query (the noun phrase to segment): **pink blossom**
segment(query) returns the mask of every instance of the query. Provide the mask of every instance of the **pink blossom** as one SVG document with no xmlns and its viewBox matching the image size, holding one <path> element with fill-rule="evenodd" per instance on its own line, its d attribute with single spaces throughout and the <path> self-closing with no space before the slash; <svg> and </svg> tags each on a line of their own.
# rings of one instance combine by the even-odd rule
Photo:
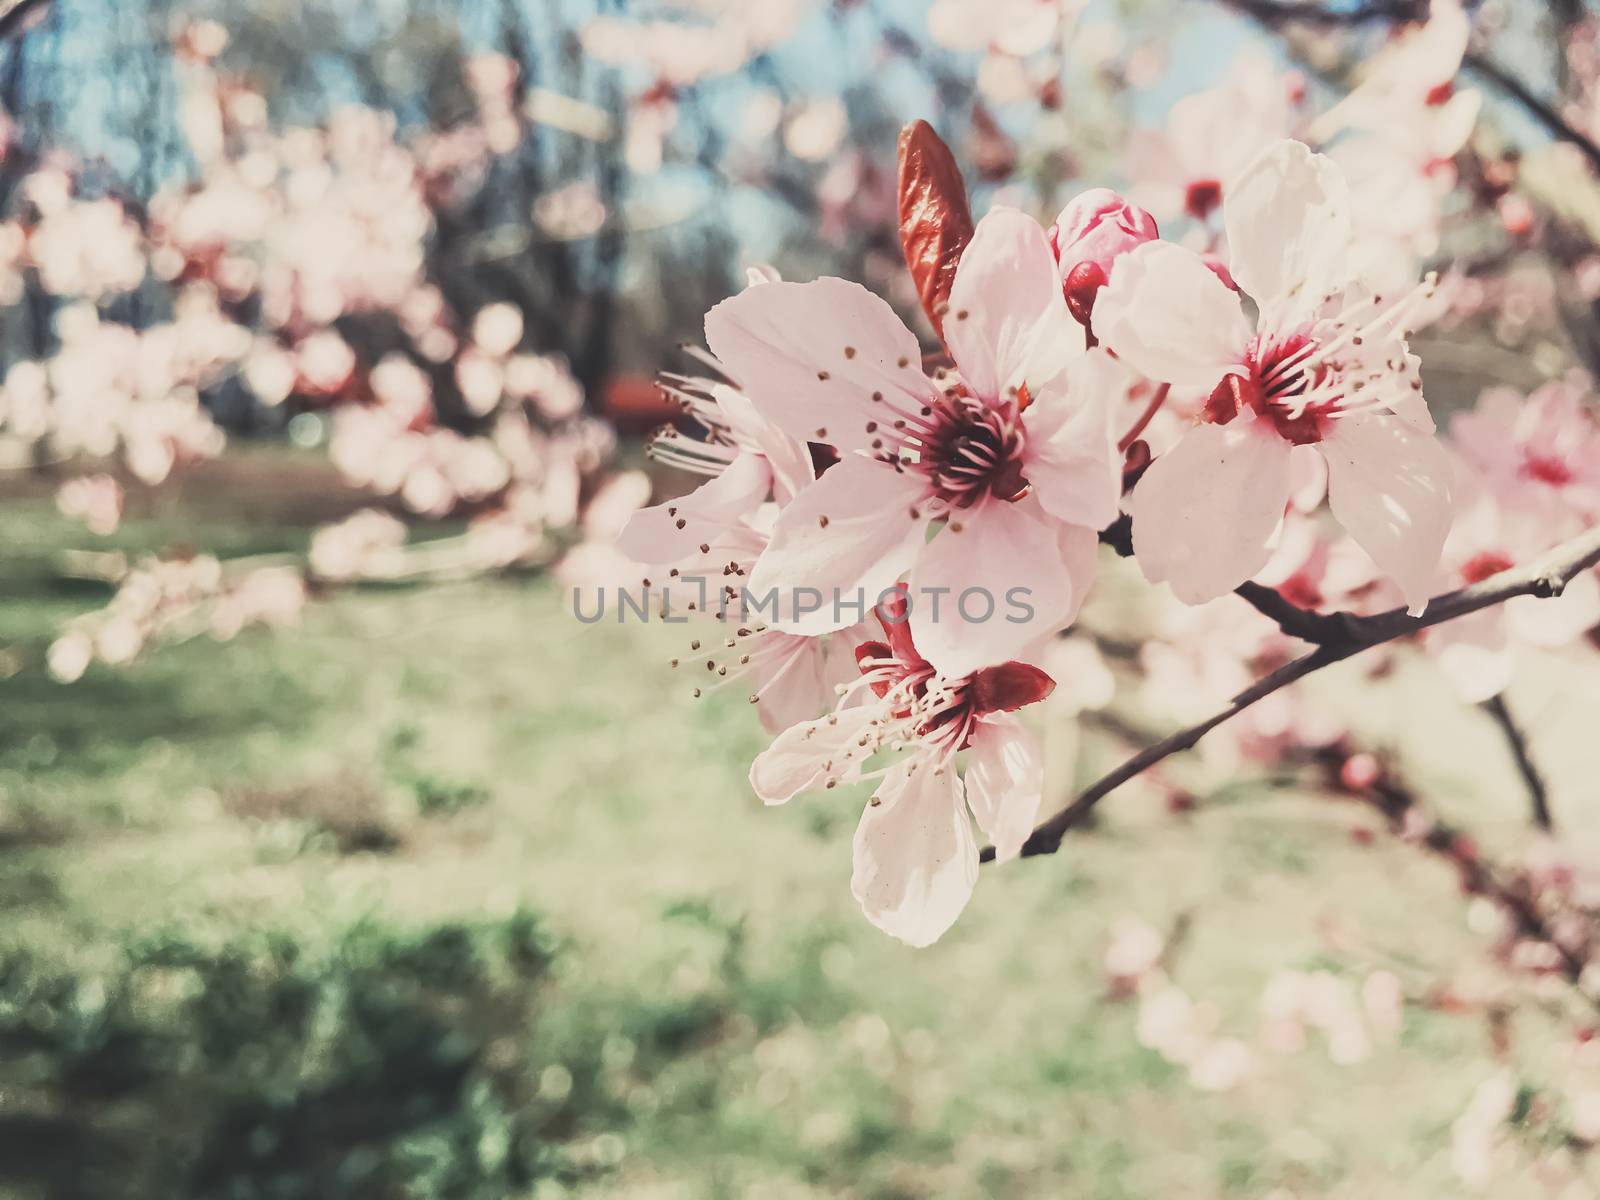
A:
<svg viewBox="0 0 1600 1200">
<path fill-rule="evenodd" d="M 1462 1182 L 1475 1188 L 1486 1188 L 1494 1173 L 1498 1148 L 1503 1140 L 1504 1128 L 1514 1112 L 1518 1089 L 1516 1078 L 1509 1070 L 1501 1070 L 1482 1082 L 1474 1092 L 1467 1107 L 1452 1124 L 1450 1161 L 1453 1171 Z"/>
<path fill-rule="evenodd" d="M 959 51 L 993 49 L 1006 56 L 1024 57 L 1046 50 L 1058 42 L 1064 17 L 1082 8 L 1082 0 L 935 0 L 928 13 L 929 30 L 935 42 L 948 49 Z"/>
<path fill-rule="evenodd" d="M 65 516 L 82 520 L 91 532 L 104 536 L 115 533 L 121 522 L 123 503 L 122 487 L 110 475 L 98 474 L 69 480 L 59 489 L 56 499 L 58 510 Z"/>
<path fill-rule="evenodd" d="M 697 580 L 745 579 L 769 543 L 773 518 L 815 477 L 808 445 L 769 423 L 739 390 L 713 379 L 668 374 L 662 385 L 684 405 L 686 413 L 701 429 L 694 439 L 668 429 L 651 444 L 655 459 L 710 479 L 690 494 L 633 512 L 619 533 L 616 549 L 645 568 L 645 586 L 662 590 L 665 602 L 671 605 L 671 579 L 690 589 Z M 743 622 L 743 604 L 737 595 L 707 604 L 701 616 L 733 629 L 733 636 L 720 635 L 729 654 L 701 655 L 717 679 L 745 679 L 763 726 L 774 733 L 814 716 L 832 703 L 834 686 L 843 681 L 859 636 L 847 629 L 822 639 Z M 722 366 L 706 354 L 708 364 L 725 376 Z M 700 652 L 698 638 L 690 649 Z"/>
<path fill-rule="evenodd" d="M 1527 513 L 1547 529 L 1551 543 L 1600 519 L 1600 427 L 1589 407 L 1594 389 L 1586 377 L 1580 375 L 1547 382 L 1525 398 L 1510 389 L 1497 388 L 1484 391 L 1474 409 L 1456 415 L 1449 426 L 1453 444 L 1470 462 L 1474 473 L 1504 506 Z"/>
<path fill-rule="evenodd" d="M 228 588 L 213 605 L 210 621 L 212 636 L 219 640 L 230 640 L 248 626 L 261 625 L 276 629 L 288 628 L 298 623 L 307 598 L 305 582 L 298 569 L 284 567 L 254 569 Z"/>
<path fill-rule="evenodd" d="M 1043 766 L 1038 742 L 1011 713 L 1046 697 L 1055 685 L 1044 672 L 1023 662 L 1010 662 L 961 677 L 941 676 L 916 647 L 903 599 L 897 598 L 877 610 L 886 640 L 864 642 L 855 652 L 861 675 L 844 690 L 833 714 L 788 728 L 753 763 L 749 779 L 757 795 L 768 804 L 782 804 L 800 792 L 868 779 L 881 780 L 855 831 L 852 890 L 869 921 L 894 937 L 918 947 L 929 945 L 949 929 L 969 901 L 978 876 L 978 849 L 970 826 L 973 819 L 992 841 L 1001 862 L 1017 856 L 1032 827 L 1042 794 Z M 904 750 L 891 764 L 869 773 L 862 768 L 876 753 Z M 970 749 L 964 777 L 956 772 L 957 755 Z"/>
<path fill-rule="evenodd" d="M 675 564 L 696 554 L 698 547 L 714 545 L 747 523 L 770 497 L 782 509 L 815 479 L 814 467 L 807 444 L 768 420 L 762 410 L 735 387 L 712 379 L 670 374 L 663 378 L 663 388 L 680 403 L 702 433 L 693 439 L 670 429 L 658 434 L 650 447 L 653 458 L 709 480 L 687 495 L 638 511 L 619 536 L 619 549 L 641 563 Z M 711 358 L 712 367 L 725 376 L 723 366 Z"/>
<path fill-rule="evenodd" d="M 1360 84 L 1311 126 L 1312 136 L 1320 143 L 1347 129 L 1360 130 L 1409 149 L 1424 164 L 1453 156 L 1469 137 L 1481 105 L 1481 97 L 1474 91 L 1456 91 L 1453 85 L 1467 50 L 1472 26 L 1459 0 L 1436 0 L 1430 5 L 1428 22 L 1404 30 L 1369 63 Z"/>
<path fill-rule="evenodd" d="M 94 660 L 95 648 L 93 638 L 83 631 L 71 631 L 53 641 L 47 652 L 47 667 L 52 677 L 59 683 L 73 683 L 80 679 Z"/>
<path fill-rule="evenodd" d="M 1119 369 L 1100 351 L 1085 355 L 1081 330 L 1067 312 L 1047 240 L 1036 221 L 1002 208 L 984 218 L 960 261 L 944 332 L 958 372 L 937 383 L 923 374 L 919 343 L 880 298 L 845 280 L 759 284 L 712 309 L 705 322 L 710 347 L 739 379 L 759 411 L 794 437 L 837 445 L 844 458 L 784 509 L 750 583 L 757 594 L 775 591 L 784 605 L 783 623 L 795 633 L 820 633 L 846 623 L 835 604 L 803 617 L 789 612 L 787 600 L 803 587 L 877 599 L 909 570 L 914 587 L 958 593 L 979 582 L 998 594 L 1024 587 L 1036 612 L 1032 621 L 939 619 L 922 626 L 923 650 L 940 670 L 957 675 L 1006 658 L 1072 619 L 1092 579 L 1097 531 L 1115 518 L 1121 475 L 1107 398 L 1122 395 Z"/>
<path fill-rule="evenodd" d="M 1108 944 L 1102 956 L 1102 968 L 1115 991 L 1125 994 L 1135 991 L 1145 976 L 1158 967 L 1166 943 L 1159 932 L 1147 922 L 1135 916 L 1124 916 L 1113 924 Z"/>
<path fill-rule="evenodd" d="M 339 581 L 361 578 L 382 578 L 394 574 L 401 560 L 406 533 L 404 524 L 389 514 L 376 509 L 363 509 L 337 524 L 321 527 L 313 535 L 309 558 L 310 571 L 318 578 Z"/>
<path fill-rule="evenodd" d="M 1126 153 L 1133 182 L 1129 197 L 1164 221 L 1182 215 L 1208 222 L 1226 199 L 1225 187 L 1267 147 L 1293 133 L 1294 113 L 1288 81 L 1264 54 L 1244 54 L 1230 65 L 1225 81 L 1215 88 L 1182 98 L 1171 107 L 1164 130 L 1135 130 Z"/>
<path fill-rule="evenodd" d="M 1259 308 L 1253 330 L 1239 301 L 1194 253 L 1165 242 L 1150 243 L 1122 256 L 1094 311 L 1094 330 L 1104 343 L 1146 376 L 1185 387 L 1212 389 L 1203 420 L 1148 469 L 1130 499 L 1136 556 L 1149 580 L 1170 582 L 1180 599 L 1196 604 L 1228 592 L 1263 568 L 1294 486 L 1290 462 L 1296 447 L 1310 446 L 1326 460 L 1332 515 L 1400 588 L 1414 613 L 1426 606 L 1451 517 L 1449 464 L 1436 439 L 1406 338 L 1408 313 L 1426 296 L 1427 285 L 1397 297 L 1374 294 L 1345 271 L 1350 234 L 1348 190 L 1336 166 L 1297 143 L 1284 141 L 1265 152 L 1236 182 L 1224 207 L 1233 276 Z"/>
<path fill-rule="evenodd" d="M 480 309 L 473 320 L 472 329 L 473 340 L 484 354 L 497 359 L 506 357 L 516 349 L 523 336 L 524 323 L 521 311 L 514 304 L 499 302 Z"/>
</svg>

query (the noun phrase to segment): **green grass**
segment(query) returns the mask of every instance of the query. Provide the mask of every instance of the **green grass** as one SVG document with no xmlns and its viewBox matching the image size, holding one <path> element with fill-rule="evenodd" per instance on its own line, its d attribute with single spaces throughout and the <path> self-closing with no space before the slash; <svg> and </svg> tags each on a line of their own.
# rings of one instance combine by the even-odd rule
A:
<svg viewBox="0 0 1600 1200">
<path fill-rule="evenodd" d="M 1107 999 L 1097 965 L 1110 922 L 1129 911 L 1160 925 L 1193 915 L 1177 980 L 1216 1006 L 1226 1031 L 1253 1037 L 1261 988 L 1276 969 L 1333 961 L 1350 970 L 1384 964 L 1429 981 L 1477 952 L 1448 873 L 1401 846 L 1351 841 L 1362 814 L 1310 796 L 1265 793 L 1225 774 L 1195 774 L 1201 792 L 1227 783 L 1229 802 L 1176 818 L 1136 787 L 1108 804 L 1104 821 L 1050 858 L 985 873 L 971 910 L 938 947 L 914 953 L 866 926 L 848 896 L 849 842 L 860 794 L 834 792 L 764 811 L 744 781 L 763 736 L 735 688 L 698 702 L 668 665 L 681 629 L 577 625 L 553 583 L 505 580 L 345 593 L 315 605 L 299 632 L 170 646 L 117 673 L 98 666 L 70 688 L 47 681 L 36 666 L 58 623 L 105 600 L 104 590 L 58 580 L 57 551 L 95 544 L 26 488 L 0 508 L 5 574 L 0 641 L 10 663 L 0 744 L 0 896 L 8 946 L 43 976 L 125 971 L 153 936 L 205 942 L 219 954 L 275 937 L 321 946 L 374 924 L 400 940 L 532 914 L 558 949 L 538 980 L 496 985 L 492 1018 L 475 1000 L 447 1013 L 518 1086 L 493 1093 L 497 1128 L 533 1118 L 555 1164 L 525 1194 L 644 1197 L 1429 1197 L 1454 1193 L 1446 1161 L 1449 1123 L 1488 1070 L 1482 1023 L 1413 1009 L 1400 1050 L 1355 1067 L 1332 1067 L 1315 1047 L 1227 1096 L 1204 1096 L 1135 1039 L 1133 1008 Z M 302 461 L 253 451 L 243 481 L 223 473 L 140 510 L 113 542 L 131 552 L 183 540 L 237 554 L 298 548 L 312 524 L 353 504 Z M 1365 721 L 1409 745 L 1447 811 L 1509 839 L 1518 824 L 1511 778 L 1479 730 L 1476 766 L 1410 727 L 1407 702 L 1361 699 Z M 19 1196 L 54 1195 L 18 1132 L 41 1120 L 0 1060 L 0 1184 Z M 1117 747 L 1086 740 L 1072 765 L 1057 756 L 1058 787 L 1115 761 Z M 381 1195 L 466 1195 L 446 1182 Z M 318 485 L 276 481 L 283 461 Z"/>
</svg>

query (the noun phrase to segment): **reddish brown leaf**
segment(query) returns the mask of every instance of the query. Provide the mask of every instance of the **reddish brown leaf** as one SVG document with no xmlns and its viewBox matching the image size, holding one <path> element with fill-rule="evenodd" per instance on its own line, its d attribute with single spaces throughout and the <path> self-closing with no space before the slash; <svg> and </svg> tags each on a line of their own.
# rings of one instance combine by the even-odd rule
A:
<svg viewBox="0 0 1600 1200">
<path fill-rule="evenodd" d="M 899 227 L 904 254 L 919 296 L 933 326 L 942 338 L 943 316 L 961 252 L 970 240 L 974 229 L 964 183 L 951 151 L 926 121 L 918 120 L 903 128 L 899 141 Z"/>
</svg>

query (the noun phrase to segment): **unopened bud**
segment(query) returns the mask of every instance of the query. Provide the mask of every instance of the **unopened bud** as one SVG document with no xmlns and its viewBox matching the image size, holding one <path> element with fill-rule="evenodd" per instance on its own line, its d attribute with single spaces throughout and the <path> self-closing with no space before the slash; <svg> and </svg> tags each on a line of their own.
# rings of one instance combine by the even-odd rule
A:
<svg viewBox="0 0 1600 1200">
<path fill-rule="evenodd" d="M 1107 285 L 1108 279 L 1105 269 L 1093 262 L 1084 262 L 1076 266 L 1064 278 L 1063 289 L 1069 311 L 1075 320 L 1088 329 L 1091 323 L 1093 306 L 1099 290 Z"/>
<path fill-rule="evenodd" d="M 1361 752 L 1352 755 L 1345 760 L 1340 769 L 1339 776 L 1341 785 L 1352 791 L 1363 791 L 1373 786 L 1381 776 L 1381 766 L 1376 758 L 1369 753 Z"/>
<path fill-rule="evenodd" d="M 1108 277 L 1116 258 L 1140 245 L 1158 239 L 1158 224 L 1148 212 L 1128 202 L 1111 189 L 1099 188 L 1083 192 L 1062 209 L 1049 233 L 1050 244 L 1055 254 L 1064 286 L 1070 294 L 1070 278 L 1082 264 L 1093 264 L 1100 269 L 1102 280 Z"/>
</svg>

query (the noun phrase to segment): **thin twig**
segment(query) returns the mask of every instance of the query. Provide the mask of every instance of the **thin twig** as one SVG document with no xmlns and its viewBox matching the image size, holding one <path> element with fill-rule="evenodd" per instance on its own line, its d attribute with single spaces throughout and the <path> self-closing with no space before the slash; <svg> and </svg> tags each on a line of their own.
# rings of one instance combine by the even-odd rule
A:
<svg viewBox="0 0 1600 1200">
<path fill-rule="evenodd" d="M 1131 427 L 1119 440 L 1117 449 L 1121 452 L 1126 452 L 1132 444 L 1145 429 L 1166 401 L 1171 389 L 1170 383 L 1161 383 L 1155 390 L 1149 403 Z"/>
<path fill-rule="evenodd" d="M 1547 598 L 1560 595 L 1570 580 L 1600 562 L 1600 526 L 1561 545 L 1530 566 L 1504 571 L 1463 589 L 1435 597 L 1421 616 L 1410 616 L 1403 607 L 1370 616 L 1332 614 L 1327 630 L 1335 630 L 1310 653 L 1291 661 L 1244 690 L 1219 712 L 1144 749 L 1091 785 L 1071 803 L 1035 828 L 1022 850 L 1024 856 L 1055 853 L 1067 831 L 1083 821 L 1103 797 L 1169 756 L 1192 747 L 1209 731 L 1268 696 L 1320 670 L 1373 647 L 1406 637 L 1422 630 L 1526 595 Z M 984 862 L 993 859 L 992 847 L 983 852 Z M 1101 538 L 1115 545 L 1110 529 Z"/>
<path fill-rule="evenodd" d="M 0 3 L 0 41 L 20 35 L 42 20 L 48 8 L 50 0 L 10 0 L 10 3 Z"/>
<path fill-rule="evenodd" d="M 1463 64 L 1494 84 L 1517 102 L 1556 139 L 1567 142 L 1579 149 L 1594 169 L 1600 170 L 1600 144 L 1568 122 L 1551 103 L 1533 92 L 1528 85 L 1494 60 L 1480 53 L 1473 52 L 1466 55 Z"/>
<path fill-rule="evenodd" d="M 1496 723 L 1504 736 L 1529 795 L 1534 823 L 1539 828 L 1547 832 L 1553 829 L 1553 820 L 1548 800 L 1548 789 L 1542 774 L 1532 756 L 1527 737 L 1515 720 L 1503 695 L 1498 694 L 1483 703 L 1482 707 Z"/>
<path fill-rule="evenodd" d="M 1274 589 L 1249 580 L 1235 589 L 1234 593 L 1277 624 L 1281 632 L 1317 646 L 1337 639 L 1346 633 L 1348 614 L 1325 614 L 1302 608 L 1291 602 Z"/>
<path fill-rule="evenodd" d="M 1428 14 L 1429 0 L 1376 0 L 1346 8 L 1335 8 L 1299 0 L 1223 0 L 1226 4 L 1265 24 L 1306 24 L 1327 27 L 1341 26 L 1350 27 L 1377 22 L 1402 23 L 1425 20 Z"/>
<path fill-rule="evenodd" d="M 1400 23 L 1427 18 L 1428 0 L 1375 0 L 1349 8 L 1333 8 L 1297 0 L 1222 0 L 1227 5 L 1270 27 L 1291 24 L 1352 27 L 1379 21 Z M 1600 171 L 1600 143 L 1571 124 L 1550 101 L 1534 92 L 1529 85 L 1498 62 L 1480 52 L 1468 52 L 1463 59 L 1463 66 L 1479 74 L 1521 105 L 1552 137 L 1577 147 L 1595 169 Z"/>
<path fill-rule="evenodd" d="M 1354 794 L 1374 806 L 1385 817 L 1393 832 L 1409 839 L 1420 825 L 1419 845 L 1455 865 L 1465 894 L 1490 898 L 1511 918 L 1519 935 L 1549 946 L 1556 953 L 1563 976 L 1573 985 L 1581 985 L 1589 963 L 1591 942 L 1576 949 L 1569 938 L 1559 938 L 1525 881 L 1507 877 L 1481 858 L 1474 838 L 1434 816 L 1423 813 L 1412 790 L 1386 772 L 1369 787 L 1355 790 Z M 1333 782 L 1337 782 L 1342 754 L 1336 749 L 1313 754 Z M 1600 998 L 1585 994 L 1590 1003 L 1600 1007 Z"/>
</svg>

